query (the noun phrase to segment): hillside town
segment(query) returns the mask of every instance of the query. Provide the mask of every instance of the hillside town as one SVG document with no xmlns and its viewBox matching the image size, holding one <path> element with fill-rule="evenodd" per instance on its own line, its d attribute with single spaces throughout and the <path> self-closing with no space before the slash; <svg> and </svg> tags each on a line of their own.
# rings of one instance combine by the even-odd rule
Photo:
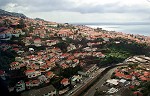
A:
<svg viewBox="0 0 150 96">
<path fill-rule="evenodd" d="M 120 59 L 115 61 L 111 61 L 112 64 L 117 62 L 117 64 L 119 60 L 126 60 L 126 62 L 130 62 L 137 63 L 137 59 L 140 60 L 141 57 L 128 58 L 130 55 L 130 53 L 118 53 L 113 49 L 106 50 L 105 45 L 110 44 L 114 44 L 118 46 L 123 43 L 122 39 L 127 41 L 123 41 L 129 44 L 145 44 L 138 46 L 139 50 L 146 46 L 150 46 L 150 37 L 146 36 L 139 35 L 127 34 L 120 32 L 116 32 L 104 30 L 101 28 L 94 29 L 83 25 L 73 25 L 66 23 L 63 24 L 54 22 L 50 22 L 41 20 L 37 20 L 28 18 L 22 18 L 6 16 L 0 16 L 0 45 L 1 53 L 6 55 L 2 61 L 0 65 L 0 76 L 3 80 L 7 82 L 8 88 L 10 93 L 15 94 L 21 94 L 21 96 L 51 96 L 64 95 L 72 93 L 71 90 L 73 90 L 85 82 L 86 79 L 90 78 L 92 79 L 94 74 L 104 66 L 106 67 L 106 65 L 99 64 L 100 60 L 105 60 L 105 58 L 113 56 Z M 114 73 L 115 74 L 113 79 L 111 79 L 117 83 L 113 82 L 115 86 L 118 86 L 118 82 L 128 82 L 131 88 L 140 85 L 140 82 L 146 81 L 146 82 L 150 81 L 150 73 L 148 70 L 150 57 L 142 57 L 144 61 L 140 61 L 142 63 L 149 62 L 146 64 L 141 64 L 134 66 L 117 68 Z M 108 80 L 106 85 L 110 86 L 111 80 Z M 146 49 L 142 51 L 137 52 L 144 52 L 150 54 L 150 52 L 145 52 Z M 109 50 L 113 53 L 108 54 Z M 8 61 L 7 65 L 4 60 Z M 136 53 L 141 55 L 144 53 Z M 104 48 L 100 47 L 104 45 Z M 113 88 L 109 90 L 114 90 Z M 131 54 L 134 55 L 134 53 Z"/>
</svg>

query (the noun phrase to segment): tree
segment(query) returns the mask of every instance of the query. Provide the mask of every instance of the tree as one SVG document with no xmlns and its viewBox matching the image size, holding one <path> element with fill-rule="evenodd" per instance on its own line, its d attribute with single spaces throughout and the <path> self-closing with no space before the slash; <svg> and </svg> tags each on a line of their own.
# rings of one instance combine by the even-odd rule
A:
<svg viewBox="0 0 150 96">
<path fill-rule="evenodd" d="M 144 96 L 149 96 L 150 94 L 150 81 L 147 82 L 142 85 L 143 89 L 142 91 L 143 95 Z"/>
<path fill-rule="evenodd" d="M 105 92 L 98 90 L 97 89 L 94 95 L 95 96 L 102 96 L 106 93 Z"/>
<path fill-rule="evenodd" d="M 23 19 L 21 18 L 19 21 L 19 28 L 24 28 L 25 27 L 25 23 Z"/>
</svg>

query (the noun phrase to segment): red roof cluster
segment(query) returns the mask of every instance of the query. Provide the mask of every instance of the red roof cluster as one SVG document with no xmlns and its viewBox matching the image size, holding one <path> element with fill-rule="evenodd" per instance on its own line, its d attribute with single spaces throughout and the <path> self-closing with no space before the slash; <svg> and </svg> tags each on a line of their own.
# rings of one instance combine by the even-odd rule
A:
<svg viewBox="0 0 150 96">
<path fill-rule="evenodd" d="M 130 75 L 125 75 L 124 73 L 116 72 L 115 75 L 116 76 L 120 78 L 131 79 L 132 79 L 132 76 Z"/>
</svg>

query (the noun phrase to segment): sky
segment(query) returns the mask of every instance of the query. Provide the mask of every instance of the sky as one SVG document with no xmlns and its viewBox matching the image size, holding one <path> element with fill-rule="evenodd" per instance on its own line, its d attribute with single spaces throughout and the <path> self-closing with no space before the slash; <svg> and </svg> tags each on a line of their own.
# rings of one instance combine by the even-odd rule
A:
<svg viewBox="0 0 150 96">
<path fill-rule="evenodd" d="M 119 23 L 126 22 L 150 22 L 150 0 L 0 0 L 0 8 L 7 11 L 13 12 L 17 12 L 25 14 L 27 17 L 34 18 L 38 17 L 49 21 L 53 21 L 61 23 L 66 23 L 64 22 L 73 23 L 80 23 L 80 22 L 84 23 L 89 22 L 87 23 L 95 22 L 99 22 L 97 23 L 104 22 L 121 22 Z"/>
</svg>

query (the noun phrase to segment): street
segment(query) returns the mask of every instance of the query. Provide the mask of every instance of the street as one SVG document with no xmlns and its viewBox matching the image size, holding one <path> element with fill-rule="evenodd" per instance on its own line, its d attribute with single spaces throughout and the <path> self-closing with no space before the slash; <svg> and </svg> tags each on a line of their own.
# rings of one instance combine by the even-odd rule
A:
<svg viewBox="0 0 150 96">
<path fill-rule="evenodd" d="M 112 69 L 107 72 L 96 84 L 93 84 L 95 85 L 91 87 L 83 96 L 94 96 L 95 90 L 95 88 L 97 88 L 101 86 L 102 86 L 102 85 L 105 81 L 105 80 L 109 79 L 114 71 L 117 67 L 116 67 Z"/>
<path fill-rule="evenodd" d="M 93 80 L 93 78 L 97 77 L 97 75 L 98 75 L 107 68 L 101 68 L 95 72 L 90 75 L 93 77 L 89 77 L 83 81 L 82 82 L 82 83 L 70 91 L 66 94 L 64 95 L 67 96 L 75 96 L 75 95 L 79 90 L 83 90 L 81 89 L 87 85 L 87 84 Z"/>
</svg>

